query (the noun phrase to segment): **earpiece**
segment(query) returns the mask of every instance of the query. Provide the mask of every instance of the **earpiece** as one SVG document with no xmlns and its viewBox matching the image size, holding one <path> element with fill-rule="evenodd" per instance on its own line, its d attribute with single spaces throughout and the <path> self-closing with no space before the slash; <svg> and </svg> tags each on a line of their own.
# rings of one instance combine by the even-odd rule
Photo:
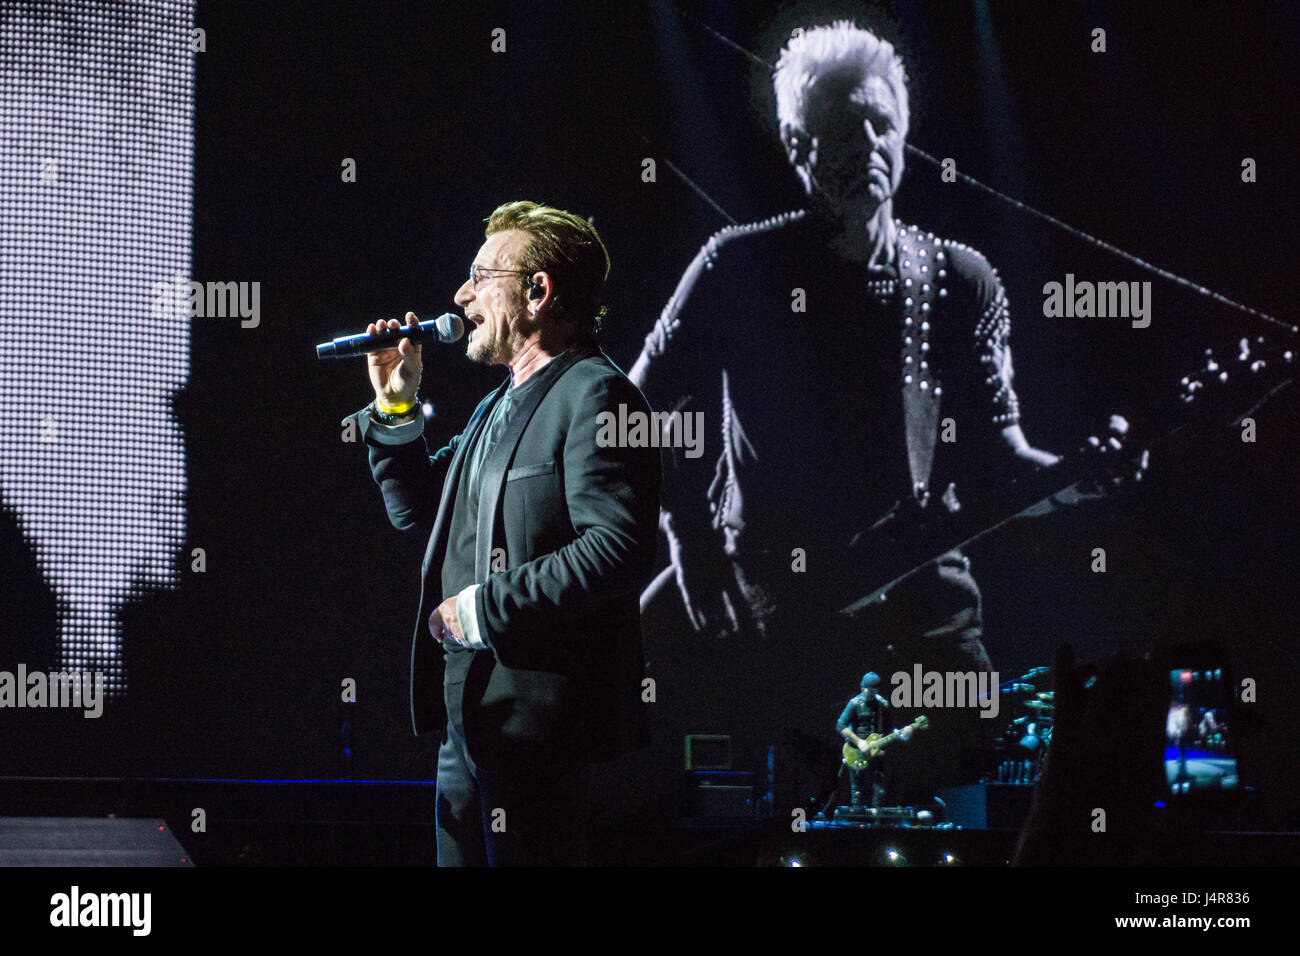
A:
<svg viewBox="0 0 1300 956">
<path fill-rule="evenodd" d="M 545 294 L 545 290 L 541 284 L 537 282 L 534 282 L 529 290 L 528 297 L 531 300 L 535 300 L 543 298 Z"/>
</svg>

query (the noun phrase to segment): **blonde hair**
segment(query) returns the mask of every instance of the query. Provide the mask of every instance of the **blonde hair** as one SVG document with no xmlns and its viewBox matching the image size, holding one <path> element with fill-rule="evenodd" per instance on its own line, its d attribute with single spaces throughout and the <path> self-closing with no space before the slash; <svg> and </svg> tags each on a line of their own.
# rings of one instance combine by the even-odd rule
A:
<svg viewBox="0 0 1300 956">
<path fill-rule="evenodd" d="M 607 312 L 600 299 L 610 268 L 608 253 L 594 227 L 576 214 L 528 201 L 514 201 L 499 206 L 488 219 L 485 235 L 516 229 L 529 233 L 530 239 L 514 265 L 529 274 L 519 277 L 526 295 L 532 283 L 532 275 L 541 270 L 549 274 L 553 279 L 552 301 L 555 314 L 589 335 L 598 331 Z"/>
<path fill-rule="evenodd" d="M 901 130 L 904 134 L 910 124 L 905 69 L 892 44 L 846 20 L 839 20 L 830 25 L 811 28 L 793 37 L 781 52 L 773 73 L 777 115 L 783 135 L 790 129 L 802 130 L 807 96 L 812 88 L 826 76 L 848 72 L 860 74 L 863 83 L 872 75 L 880 76 L 890 85 L 898 105 Z"/>
</svg>

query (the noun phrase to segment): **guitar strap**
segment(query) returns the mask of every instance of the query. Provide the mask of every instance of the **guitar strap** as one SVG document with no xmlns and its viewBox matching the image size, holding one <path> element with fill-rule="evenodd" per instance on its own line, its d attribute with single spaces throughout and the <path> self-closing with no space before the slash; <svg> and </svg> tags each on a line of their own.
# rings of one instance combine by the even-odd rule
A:
<svg viewBox="0 0 1300 956">
<path fill-rule="evenodd" d="M 899 298 L 902 312 L 901 372 L 905 438 L 912 495 L 915 503 L 924 509 L 930 498 L 929 486 L 937 438 L 942 388 L 936 376 L 930 351 L 931 327 L 940 281 L 937 274 L 946 265 L 941 243 L 932 233 L 921 233 L 915 226 L 905 227 L 899 222 L 896 256 L 900 278 Z"/>
</svg>

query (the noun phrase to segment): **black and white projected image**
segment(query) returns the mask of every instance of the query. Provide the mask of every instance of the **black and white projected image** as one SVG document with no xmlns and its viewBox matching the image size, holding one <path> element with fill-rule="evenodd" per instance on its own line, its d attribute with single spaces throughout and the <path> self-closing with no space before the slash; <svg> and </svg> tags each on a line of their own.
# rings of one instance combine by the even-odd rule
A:
<svg viewBox="0 0 1300 956">
<path fill-rule="evenodd" d="M 185 445 L 170 402 L 189 374 L 189 317 L 152 310 L 157 285 L 190 278 L 194 85 L 190 37 L 195 12 L 192 0 L 147 0 L 126 5 L 61 1 L 6 3 L 0 10 L 0 374 L 0 490 L 7 526 L 17 527 L 57 605 L 57 659 L 15 661 L 13 649 L 0 647 L 0 667 L 101 673 L 109 695 L 127 690 L 119 612 L 126 601 L 150 588 L 176 586 L 185 518 Z"/>
</svg>

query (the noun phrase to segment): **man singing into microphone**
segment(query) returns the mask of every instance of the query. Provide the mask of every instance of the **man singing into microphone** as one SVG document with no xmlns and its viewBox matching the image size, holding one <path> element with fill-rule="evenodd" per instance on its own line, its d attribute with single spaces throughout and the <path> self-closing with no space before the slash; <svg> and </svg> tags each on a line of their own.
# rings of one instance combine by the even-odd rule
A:
<svg viewBox="0 0 1300 956">
<path fill-rule="evenodd" d="M 467 280 L 454 296 L 472 327 L 466 355 L 474 361 L 508 366 L 510 376 L 479 404 L 462 432 L 429 455 L 417 398 L 422 368 L 421 348 L 403 338 L 399 347 L 369 354 L 368 365 L 376 401 L 355 415 L 392 524 L 400 530 L 428 534 L 419 613 L 412 651 L 411 704 L 415 733 L 440 731 L 436 815 L 438 865 L 567 865 L 584 863 L 591 765 L 648 744 L 648 726 L 641 694 L 644 669 L 638 597 L 653 573 L 660 491 L 660 453 L 653 447 L 608 447 L 597 440 L 601 412 L 650 415 L 645 398 L 593 341 L 606 310 L 599 304 L 610 261 L 596 230 L 579 216 L 529 202 L 511 202 L 493 211 Z M 396 319 L 369 326 L 367 332 L 401 327 Z"/>
</svg>

